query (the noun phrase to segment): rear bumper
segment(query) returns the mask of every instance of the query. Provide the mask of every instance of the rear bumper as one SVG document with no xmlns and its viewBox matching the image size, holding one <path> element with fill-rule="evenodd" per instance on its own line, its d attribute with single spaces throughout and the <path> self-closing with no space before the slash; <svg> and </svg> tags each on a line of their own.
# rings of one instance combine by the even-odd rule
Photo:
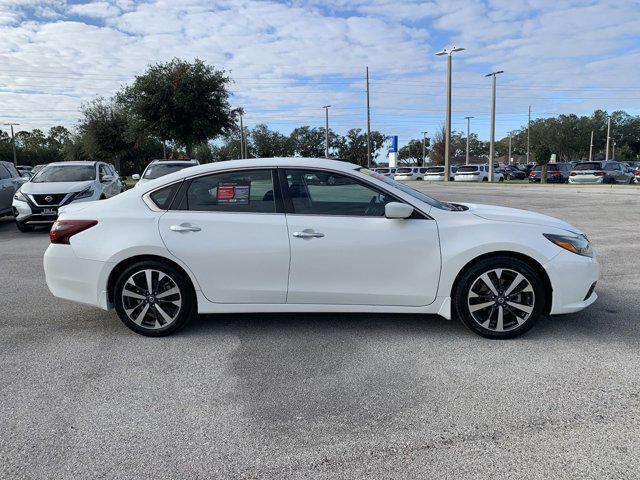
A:
<svg viewBox="0 0 640 480">
<path fill-rule="evenodd" d="M 604 177 L 586 177 L 572 176 L 574 177 L 569 177 L 569 183 L 572 184 L 602 184 L 604 180 Z"/>
<path fill-rule="evenodd" d="M 426 175 L 425 177 L 425 181 L 444 181 L 444 175 Z"/>
<path fill-rule="evenodd" d="M 83 259 L 76 256 L 71 245 L 50 244 L 45 253 L 43 261 L 46 281 L 48 288 L 54 296 L 65 299 L 106 309 L 106 297 L 104 293 L 109 264 L 99 261 Z"/>
<path fill-rule="evenodd" d="M 460 181 L 463 182 L 478 182 L 482 181 L 482 177 L 480 176 L 470 176 L 472 175 L 466 176 L 461 176 L 457 175 L 453 177 L 456 182 Z"/>
<path fill-rule="evenodd" d="M 599 277 L 600 267 L 596 258 L 581 256 L 564 250 L 547 263 L 544 268 L 548 275 L 553 289 L 552 298 L 551 314 L 564 314 L 577 312 L 587 307 L 596 301 L 597 295 L 592 287 Z"/>
</svg>

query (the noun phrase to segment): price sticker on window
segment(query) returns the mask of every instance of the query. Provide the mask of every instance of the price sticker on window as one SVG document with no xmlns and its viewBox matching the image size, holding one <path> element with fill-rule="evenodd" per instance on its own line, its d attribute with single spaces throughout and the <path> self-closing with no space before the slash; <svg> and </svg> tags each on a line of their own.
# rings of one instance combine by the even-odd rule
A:
<svg viewBox="0 0 640 480">
<path fill-rule="evenodd" d="M 225 204 L 248 205 L 250 197 L 250 184 L 246 183 L 242 184 L 238 183 L 232 184 L 220 184 L 217 188 L 216 199 L 219 204 Z"/>
</svg>

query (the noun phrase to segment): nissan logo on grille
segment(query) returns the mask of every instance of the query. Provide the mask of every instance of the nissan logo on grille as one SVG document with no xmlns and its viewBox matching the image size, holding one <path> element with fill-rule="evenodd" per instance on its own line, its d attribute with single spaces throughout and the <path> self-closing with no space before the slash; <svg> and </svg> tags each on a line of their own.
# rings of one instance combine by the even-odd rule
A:
<svg viewBox="0 0 640 480">
<path fill-rule="evenodd" d="M 53 200 L 53 197 L 49 195 L 45 197 L 44 200 L 49 203 Z"/>
</svg>

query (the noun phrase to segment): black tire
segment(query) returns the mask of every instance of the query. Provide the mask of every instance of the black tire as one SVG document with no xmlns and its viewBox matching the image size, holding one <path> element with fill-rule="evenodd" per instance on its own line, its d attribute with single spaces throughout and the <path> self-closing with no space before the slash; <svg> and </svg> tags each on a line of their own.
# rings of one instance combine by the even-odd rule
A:
<svg viewBox="0 0 640 480">
<path fill-rule="evenodd" d="M 24 233 L 31 232 L 35 231 L 35 227 L 31 225 L 27 225 L 16 221 L 16 226 L 19 231 Z"/>
<path fill-rule="evenodd" d="M 504 178 L 502 177 L 500 177 L 498 181 L 499 182 L 504 182 Z"/>
<path fill-rule="evenodd" d="M 484 182 L 488 182 L 488 178 L 486 177 L 485 177 L 481 180 Z"/>
<path fill-rule="evenodd" d="M 517 337 L 532 328 L 543 314 L 547 294 L 542 280 L 537 272 L 524 261 L 506 256 L 497 256 L 484 259 L 472 265 L 464 271 L 456 285 L 452 300 L 454 313 L 470 330 L 483 337 L 493 339 L 505 339 Z M 481 289 L 487 284 L 479 278 L 485 273 L 489 273 L 489 279 L 500 296 L 494 296 L 487 287 L 488 296 Z M 524 289 L 522 280 L 515 287 L 511 295 L 503 295 L 509 291 L 509 284 L 514 282 L 518 274 L 522 275 L 528 284 Z M 499 331 L 498 324 L 499 309 L 503 316 L 503 330 Z M 472 305 L 494 304 L 476 310 L 477 314 L 471 311 Z M 498 279 L 495 273 L 495 269 L 502 269 L 500 281 L 494 283 L 494 279 Z M 530 309 L 530 314 L 514 306 L 521 304 L 523 308 Z M 479 321 L 484 319 L 488 321 L 486 328 Z M 478 298 L 471 298 L 472 294 Z"/>
<path fill-rule="evenodd" d="M 118 277 L 114 285 L 113 296 L 116 311 L 122 322 L 130 329 L 139 334 L 152 337 L 156 337 L 169 335 L 184 327 L 197 313 L 197 299 L 191 282 L 187 275 L 169 263 L 156 260 L 145 260 L 133 264 L 125 269 Z M 127 281 L 133 277 L 136 282 L 140 283 L 141 287 L 136 284 L 127 288 L 127 292 L 132 292 L 146 297 L 146 301 L 138 299 L 123 298 L 123 292 Z M 152 274 L 152 288 L 158 291 L 145 291 L 143 278 L 146 279 L 144 270 L 151 270 L 159 273 L 156 275 Z M 167 296 L 162 300 L 154 298 L 156 294 L 160 295 L 161 284 L 173 290 L 172 285 L 178 288 L 178 293 Z M 141 314 L 146 306 L 145 314 L 140 323 L 136 323 L 129 315 Z M 160 313 L 160 309 L 165 314 L 176 317 L 168 323 Z M 177 301 L 181 302 L 177 311 L 173 310 Z M 133 307 L 137 304 L 129 302 L 141 302 L 138 307 Z M 166 275 L 160 280 L 160 273 Z"/>
</svg>

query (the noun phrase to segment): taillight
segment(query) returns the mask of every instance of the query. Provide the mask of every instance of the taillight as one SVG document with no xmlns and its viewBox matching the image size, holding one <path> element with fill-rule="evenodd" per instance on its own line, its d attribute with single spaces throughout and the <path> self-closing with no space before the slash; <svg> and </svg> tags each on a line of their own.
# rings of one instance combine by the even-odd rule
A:
<svg viewBox="0 0 640 480">
<path fill-rule="evenodd" d="M 535 172 L 531 171 L 533 172 L 530 172 L 529 177 L 535 177 L 536 173 L 535 175 Z"/>
<path fill-rule="evenodd" d="M 92 227 L 99 223 L 95 220 L 58 220 L 52 225 L 50 232 L 50 241 L 54 244 L 70 244 L 70 238 L 74 235 Z"/>
<path fill-rule="evenodd" d="M 595 176 L 599 176 L 601 177 L 605 176 L 605 172 L 603 171 L 598 171 L 600 172 L 595 172 Z"/>
<path fill-rule="evenodd" d="M 553 173 L 553 176 L 556 177 L 561 177 L 562 175 L 562 173 L 558 172 Z"/>
<path fill-rule="evenodd" d="M 572 171 L 569 173 L 569 176 L 576 176 L 577 174 L 576 172 Z"/>
<path fill-rule="evenodd" d="M 636 176 L 640 176 L 640 170 L 637 170 L 633 171 L 633 174 Z"/>
</svg>

